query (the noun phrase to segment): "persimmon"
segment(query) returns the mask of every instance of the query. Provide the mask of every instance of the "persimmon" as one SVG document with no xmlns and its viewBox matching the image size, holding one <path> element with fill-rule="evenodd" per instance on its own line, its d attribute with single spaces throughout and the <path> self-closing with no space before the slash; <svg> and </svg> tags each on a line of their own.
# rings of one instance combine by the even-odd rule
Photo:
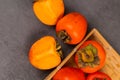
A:
<svg viewBox="0 0 120 80">
<path fill-rule="evenodd" d="M 84 75 L 83 71 L 79 70 L 81 69 L 70 67 L 63 67 L 54 75 L 52 80 L 85 80 L 85 73 Z"/>
<path fill-rule="evenodd" d="M 31 64 L 35 67 L 39 69 L 45 70 L 53 68 L 59 65 L 61 61 L 62 53 L 61 47 L 58 43 L 54 38 L 55 37 L 49 36 L 45 36 L 41 38 L 34 43 L 30 49 L 29 54 L 29 59 Z"/>
<path fill-rule="evenodd" d="M 33 4 L 33 11 L 38 19 L 43 23 L 47 25 L 55 25 L 60 18 L 64 15 L 64 4 L 63 0 L 35 0 Z"/>
<path fill-rule="evenodd" d="M 88 75 L 86 79 L 87 80 L 112 80 L 109 75 L 105 74 L 107 73 L 99 72 L 94 72 L 96 73 L 92 73 L 88 74 Z"/>
<path fill-rule="evenodd" d="M 85 17 L 81 14 L 77 12 L 72 12 L 66 15 L 57 22 L 56 29 L 57 36 L 61 39 L 66 43 L 71 44 L 78 44 L 81 40 L 82 42 L 82 40 L 84 37 L 87 31 L 87 21 Z"/>
<path fill-rule="evenodd" d="M 106 54 L 104 49 L 101 44 L 96 41 L 92 40 L 87 40 L 89 41 L 85 41 L 75 54 L 75 62 L 79 68 L 81 68 L 82 71 L 86 73 L 92 73 L 97 71 L 101 69 L 105 64 Z"/>
</svg>

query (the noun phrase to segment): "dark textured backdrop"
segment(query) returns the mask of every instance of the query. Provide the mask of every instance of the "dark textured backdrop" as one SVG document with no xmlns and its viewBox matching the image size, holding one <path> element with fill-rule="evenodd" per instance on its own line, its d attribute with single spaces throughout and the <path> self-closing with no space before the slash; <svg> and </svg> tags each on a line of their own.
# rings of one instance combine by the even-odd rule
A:
<svg viewBox="0 0 120 80">
<path fill-rule="evenodd" d="M 28 60 L 28 52 L 30 47 L 33 43 L 34 42 L 41 37 L 47 35 L 51 35 L 55 37 L 56 37 L 55 32 L 55 28 L 53 27 L 49 27 L 41 23 L 35 16 L 32 10 L 32 1 L 34 0 L 0 0 L 0 80 L 42 80 L 48 75 L 51 70 L 47 71 L 41 71 L 36 69 L 32 66 L 30 64 Z M 86 16 L 87 20 L 88 20 L 89 26 L 88 32 L 94 27 L 98 29 L 101 33 L 116 50 L 118 52 L 120 52 L 120 9 L 119 11 L 120 5 L 120 0 L 64 0 L 65 4 L 65 10 L 66 10 L 65 14 L 69 12 L 76 11 L 81 13 Z M 60 44 L 62 44 L 63 49 L 65 57 L 68 53 L 69 53 L 74 46 L 70 46 L 62 43 L 63 42 L 59 40 Z"/>
</svg>

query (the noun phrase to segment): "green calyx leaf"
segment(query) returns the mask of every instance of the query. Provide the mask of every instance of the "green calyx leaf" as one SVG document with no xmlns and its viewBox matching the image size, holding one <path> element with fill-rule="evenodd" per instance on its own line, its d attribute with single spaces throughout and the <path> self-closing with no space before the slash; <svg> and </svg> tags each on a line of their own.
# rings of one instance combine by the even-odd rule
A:
<svg viewBox="0 0 120 80">
<path fill-rule="evenodd" d="M 87 50 L 91 50 L 93 54 L 97 54 L 97 49 L 91 44 L 90 44 L 84 48 Z"/>
<path fill-rule="evenodd" d="M 91 44 L 89 44 L 89 45 L 77 51 L 78 59 L 78 60 L 80 67 L 91 66 L 89 67 L 94 67 L 95 65 L 99 65 L 100 59 L 99 61 L 98 53 L 97 49 Z"/>
<path fill-rule="evenodd" d="M 85 62 L 93 62 L 94 60 L 94 56 L 91 50 L 86 50 L 81 53 L 82 56 L 82 60 Z"/>
</svg>

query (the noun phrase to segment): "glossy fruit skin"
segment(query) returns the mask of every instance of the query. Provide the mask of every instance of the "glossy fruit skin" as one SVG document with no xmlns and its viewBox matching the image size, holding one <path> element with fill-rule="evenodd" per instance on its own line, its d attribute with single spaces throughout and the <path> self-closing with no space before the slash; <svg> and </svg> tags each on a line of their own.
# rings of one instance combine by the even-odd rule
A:
<svg viewBox="0 0 120 80">
<path fill-rule="evenodd" d="M 86 80 L 95 80 L 97 78 L 100 80 L 105 80 L 103 79 L 108 80 L 112 80 L 108 75 L 102 72 L 94 72 L 96 73 L 92 73 L 87 76 Z"/>
<path fill-rule="evenodd" d="M 62 30 L 65 30 L 71 38 L 71 41 L 67 43 L 70 44 L 78 44 L 84 37 L 86 33 L 87 29 L 87 21 L 83 15 L 77 12 L 72 12 L 66 15 L 57 22 L 56 29 L 56 33 L 57 33 Z"/>
<path fill-rule="evenodd" d="M 45 70 L 53 68 L 59 65 L 61 61 L 61 60 L 60 56 L 56 50 L 56 42 L 54 38 L 55 37 L 49 36 L 45 36 L 41 38 L 34 43 L 30 49 L 29 54 L 29 60 L 31 64 L 35 67 L 39 69 Z"/>
<path fill-rule="evenodd" d="M 63 0 L 36 0 L 33 4 L 33 11 L 37 18 L 43 23 L 47 25 L 55 25 L 60 18 L 64 15 L 64 4 Z"/>
<path fill-rule="evenodd" d="M 71 67 L 64 67 L 60 69 L 54 76 L 52 80 L 85 80 L 85 76 L 83 72 L 79 69 Z"/>
<path fill-rule="evenodd" d="M 104 49 L 101 44 L 100 45 L 97 41 L 91 40 L 87 40 L 89 41 L 86 41 L 81 45 L 79 49 L 81 49 L 85 47 L 90 44 L 92 44 L 96 49 L 97 47 L 98 55 L 98 56 L 100 60 L 100 64 L 96 66 L 92 67 L 88 66 L 84 67 L 81 68 L 82 71 L 86 73 L 93 73 L 101 69 L 105 64 L 106 54 Z M 75 62 L 77 65 L 79 64 L 78 59 L 78 57 L 76 53 L 75 56 Z M 80 66 L 78 66 L 78 67 L 79 67 Z"/>
</svg>

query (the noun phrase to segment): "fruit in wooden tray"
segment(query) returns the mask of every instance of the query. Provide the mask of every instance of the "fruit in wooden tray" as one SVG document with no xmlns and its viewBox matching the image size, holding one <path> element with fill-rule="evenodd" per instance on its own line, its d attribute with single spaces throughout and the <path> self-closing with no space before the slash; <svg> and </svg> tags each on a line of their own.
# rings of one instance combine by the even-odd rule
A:
<svg viewBox="0 0 120 80">
<path fill-rule="evenodd" d="M 80 47 L 78 51 L 76 52 L 75 57 L 75 61 L 77 65 L 83 72 L 88 73 L 92 73 L 97 71 L 101 69 L 105 64 L 106 54 L 104 49 L 97 41 L 91 40 L 87 40 L 89 41 L 84 42 Z"/>
<path fill-rule="evenodd" d="M 71 67 L 64 67 L 60 69 L 54 76 L 52 80 L 85 80 L 85 75 L 80 69 Z"/>
<path fill-rule="evenodd" d="M 111 77 L 106 74 L 102 72 L 94 72 L 96 73 L 92 73 L 88 74 L 87 78 L 85 79 L 88 80 L 113 80 L 110 78 Z"/>
</svg>

